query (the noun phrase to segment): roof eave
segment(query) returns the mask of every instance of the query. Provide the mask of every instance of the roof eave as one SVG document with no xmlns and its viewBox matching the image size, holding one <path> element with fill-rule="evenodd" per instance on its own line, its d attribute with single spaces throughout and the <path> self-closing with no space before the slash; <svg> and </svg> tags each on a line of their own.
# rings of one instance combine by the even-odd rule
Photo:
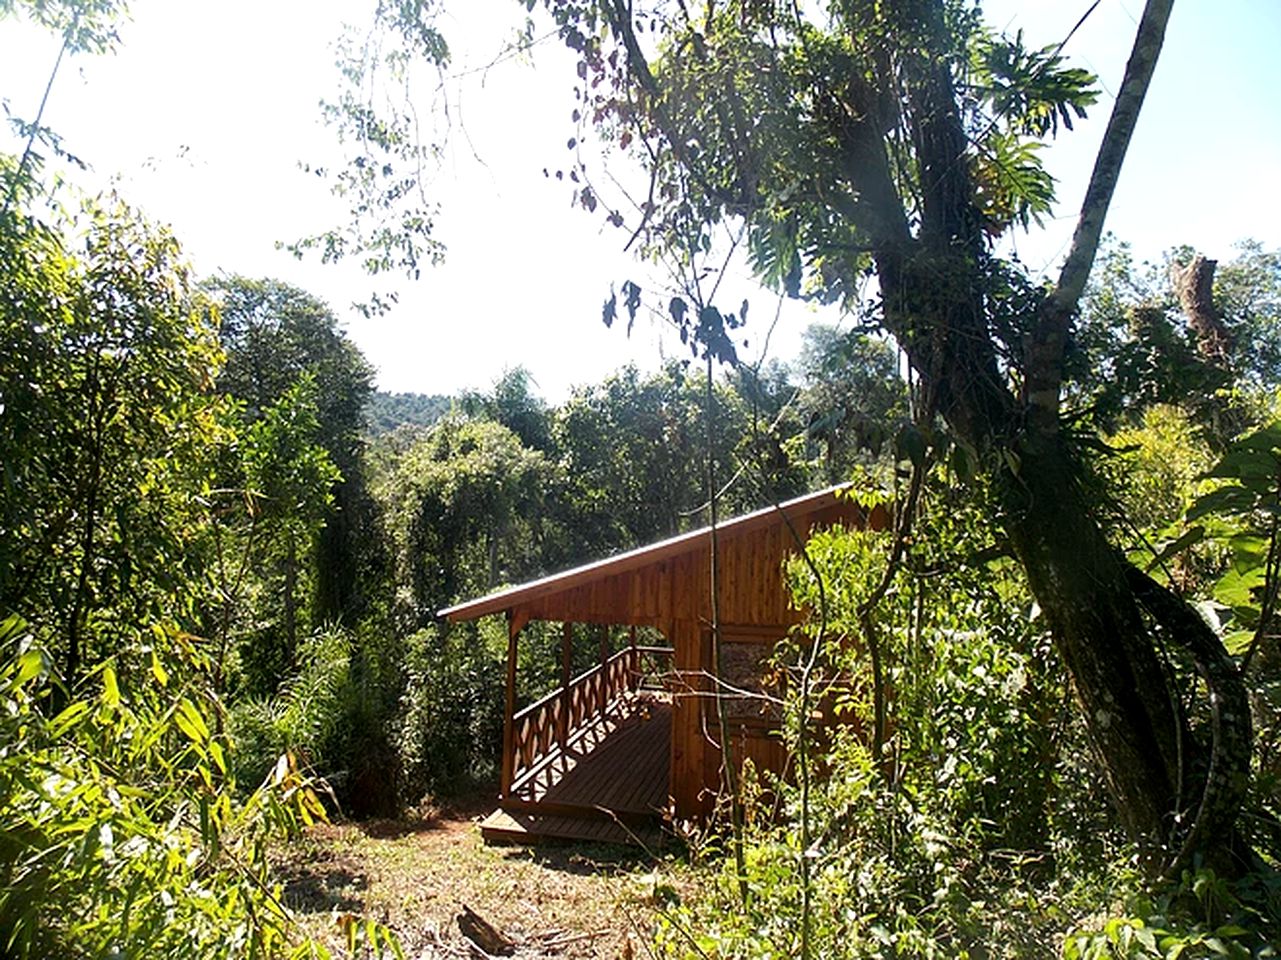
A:
<svg viewBox="0 0 1281 960">
<path fill-rule="evenodd" d="M 441 609 L 437 615 L 452 622 L 471 620 L 482 616 L 506 612 L 544 597 L 567 590 L 598 577 L 621 574 L 645 563 L 656 563 L 683 552 L 700 539 L 710 536 L 711 527 L 704 527 L 697 530 L 519 585 L 502 589 L 486 596 Z M 779 504 L 768 506 L 717 525 L 718 534 L 728 535 L 749 530 L 769 521 L 778 513 L 798 517 L 839 502 L 839 493 L 847 489 L 849 485 L 838 485 Z"/>
</svg>

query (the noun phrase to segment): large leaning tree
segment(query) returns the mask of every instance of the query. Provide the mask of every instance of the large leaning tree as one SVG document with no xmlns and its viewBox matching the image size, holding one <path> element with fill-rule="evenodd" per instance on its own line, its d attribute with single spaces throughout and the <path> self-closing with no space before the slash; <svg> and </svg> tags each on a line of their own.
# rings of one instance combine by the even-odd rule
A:
<svg viewBox="0 0 1281 960">
<path fill-rule="evenodd" d="M 702 266 L 727 234 L 744 244 L 761 279 L 791 294 L 837 301 L 871 316 L 904 350 L 931 415 L 942 418 L 995 490 L 993 527 L 1021 563 L 1066 664 L 1121 820 L 1155 872 L 1177 872 L 1195 856 L 1229 870 L 1246 855 L 1235 825 L 1250 767 L 1251 721 L 1243 681 L 1217 636 L 1182 599 L 1129 562 L 1104 529 L 1061 398 L 1073 322 L 1133 129 L 1157 61 L 1173 0 L 1147 2 L 1098 156 L 1071 247 L 1056 284 L 1036 285 L 996 253 L 1000 236 L 1050 210 L 1054 186 L 1036 151 L 1093 104 L 1092 76 L 1063 62 L 1059 46 L 1035 50 L 987 29 L 973 0 L 732 0 L 541 0 L 561 38 L 577 57 L 576 148 L 592 136 L 648 176 L 629 209 L 602 208 L 616 224 L 626 223 L 640 243 L 685 265 L 694 282 L 670 303 L 672 320 L 711 355 L 727 356 L 743 314 L 718 310 L 698 289 Z M 431 3 L 387 0 L 384 18 L 407 41 L 442 63 L 447 48 L 423 18 Z M 1171 659 L 1194 665 L 1201 703 L 1190 710 L 1172 684 Z M 574 170 L 578 203 L 592 212 L 604 203 L 581 166 Z M 623 306 L 635 311 L 641 290 L 626 283 Z"/>
<path fill-rule="evenodd" d="M 1036 158 L 1036 144 L 1068 127 L 1092 100 L 1089 75 L 1064 65 L 1056 49 L 1034 50 L 985 30 L 975 5 L 954 0 L 842 0 L 819 6 L 762 2 L 638 5 L 621 0 L 588 3 L 547 0 L 564 38 L 580 55 L 584 112 L 617 146 L 642 156 L 654 182 L 642 207 L 645 235 L 693 260 L 723 226 L 740 228 L 763 278 L 794 292 L 811 292 L 861 307 L 869 273 L 880 292 L 874 316 L 904 349 L 929 405 L 985 468 L 997 493 L 1000 524 L 1053 630 L 1123 823 L 1157 869 L 1179 869 L 1195 852 L 1226 866 L 1237 843 L 1234 823 L 1249 771 L 1250 719 L 1243 683 L 1217 637 L 1183 601 L 1130 563 L 1105 534 L 1060 408 L 1065 357 L 1072 320 L 1095 254 L 1109 203 L 1161 46 L 1171 0 L 1148 2 L 1100 151 L 1069 254 L 1055 286 L 1036 289 L 994 254 L 993 241 L 1013 225 L 1049 210 L 1053 186 Z M 1195 732 L 1170 689 L 1162 646 L 1186 650 L 1205 685 L 1210 721 Z M 690 316 L 677 316 L 717 350 L 723 315 L 697 298 Z"/>
</svg>

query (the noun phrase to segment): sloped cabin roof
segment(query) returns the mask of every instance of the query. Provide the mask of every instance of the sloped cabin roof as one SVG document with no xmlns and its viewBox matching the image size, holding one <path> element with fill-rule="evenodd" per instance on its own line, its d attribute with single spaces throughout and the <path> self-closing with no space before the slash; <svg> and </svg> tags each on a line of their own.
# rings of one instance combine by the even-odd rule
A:
<svg viewBox="0 0 1281 960">
<path fill-rule="evenodd" d="M 677 620 L 710 619 L 709 579 L 711 528 L 707 527 L 441 610 L 440 615 L 456 622 L 507 611 L 523 622 L 529 619 L 665 627 Z M 720 587 L 719 603 L 721 622 L 748 625 L 784 625 L 797 620 L 783 585 L 781 563 L 814 528 L 837 524 L 879 527 L 883 522 L 883 511 L 868 513 L 845 493 L 845 487 L 833 487 L 719 523 L 716 528 Z"/>
</svg>

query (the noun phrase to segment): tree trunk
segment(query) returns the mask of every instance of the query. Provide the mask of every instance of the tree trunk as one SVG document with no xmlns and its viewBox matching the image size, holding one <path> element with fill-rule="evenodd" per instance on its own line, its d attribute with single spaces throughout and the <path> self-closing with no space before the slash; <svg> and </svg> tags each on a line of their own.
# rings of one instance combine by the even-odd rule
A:
<svg viewBox="0 0 1281 960">
<path fill-rule="evenodd" d="M 967 337 L 964 350 L 939 334 L 908 347 L 927 395 L 963 441 L 980 451 L 989 466 L 1001 521 L 1056 642 L 1125 831 L 1140 847 L 1151 872 L 1178 872 L 1196 852 L 1222 872 L 1239 872 L 1233 824 L 1248 776 L 1251 744 L 1249 709 L 1240 675 L 1218 638 L 1182 600 L 1131 566 L 1101 530 L 1078 458 L 1058 429 L 1039 430 L 1025 421 L 1026 413 L 1001 386 L 985 340 Z M 930 318 L 925 328 L 942 332 L 977 328 L 981 298 L 940 303 L 921 278 L 954 276 L 965 267 L 946 254 L 935 264 L 882 262 L 887 312 Z M 1193 733 L 1167 657 L 1173 649 L 1188 655 L 1207 690 L 1210 720 L 1200 740 Z M 940 350 L 953 362 L 938 363 Z"/>
<path fill-rule="evenodd" d="M 1017 473 L 1011 468 L 1000 480 L 1006 530 L 1069 671 L 1086 726 L 1102 760 L 1107 782 L 1127 832 L 1145 847 L 1150 856 L 1159 856 L 1172 828 L 1171 813 L 1188 805 L 1181 800 L 1183 756 L 1190 748 L 1168 693 L 1165 675 L 1124 574 L 1124 564 L 1092 519 L 1077 485 L 1075 465 L 1060 443 L 1051 440 L 1041 449 L 1023 449 Z"/>
<path fill-rule="evenodd" d="M 983 297 L 948 297 L 949 290 L 977 289 L 977 278 L 965 281 L 973 266 L 948 251 L 918 252 L 911 258 L 882 257 L 878 263 L 890 328 L 931 330 L 930 337 L 903 337 L 929 403 L 989 465 L 1002 524 L 1055 639 L 1124 828 L 1141 849 L 1153 873 L 1179 872 L 1196 852 L 1222 872 L 1240 872 L 1233 825 L 1248 775 L 1251 744 L 1249 710 L 1241 678 L 1218 638 L 1182 600 L 1131 566 L 1108 540 L 1095 517 L 1095 503 L 1083 483 L 1085 471 L 1055 422 L 1040 427 L 1003 387 L 989 339 L 965 334 L 982 328 Z M 1190 658 L 1208 695 L 1210 719 L 1200 738 L 1194 735 L 1167 659 L 1174 649 Z"/>
<path fill-rule="evenodd" d="M 996 479 L 1004 526 L 1072 679 L 1073 689 L 1124 828 L 1141 848 L 1148 868 L 1155 873 L 1179 873 L 1196 852 L 1221 873 L 1239 873 L 1244 858 L 1233 825 L 1248 780 L 1251 744 L 1250 714 L 1244 686 L 1236 667 L 1216 635 L 1184 601 L 1128 563 L 1095 522 L 1075 458 L 1057 435 L 1023 440 Z M 1177 651 L 1187 655 L 1205 687 L 1209 718 L 1199 736 L 1194 735 L 1169 659 Z"/>
<path fill-rule="evenodd" d="M 1231 335 L 1213 301 L 1213 280 L 1217 263 L 1198 254 L 1185 266 L 1172 265 L 1170 274 L 1180 305 L 1196 337 L 1198 351 L 1207 362 L 1224 369 L 1228 368 L 1231 345 Z"/>
<path fill-rule="evenodd" d="M 1220 869 L 1233 869 L 1234 822 L 1249 771 L 1250 721 L 1242 680 L 1219 640 L 1184 602 L 1131 566 L 1108 541 L 1094 514 L 1095 503 L 1082 483 L 1084 470 L 1059 429 L 1064 350 L 1070 321 L 1087 277 L 1120 167 L 1160 49 L 1172 0 L 1149 0 L 1090 183 L 1073 244 L 1057 285 L 1028 319 L 1021 368 L 1022 392 L 1014 396 L 988 321 L 984 276 L 985 246 L 976 229 L 968 169 L 954 160 L 966 151 L 949 76 L 926 60 L 908 66 L 908 93 L 919 164 L 928 172 L 919 238 L 889 235 L 875 248 L 886 321 L 920 376 L 926 402 L 987 462 L 1003 524 L 1068 671 L 1122 823 L 1154 872 L 1178 872 L 1198 852 Z M 1171 647 L 1188 654 L 1209 696 L 1208 738 L 1194 738 L 1168 659 Z M 864 197 L 892 196 L 890 183 Z M 852 125 L 850 139 L 868 132 Z M 945 35 L 939 20 L 934 35 Z"/>
</svg>

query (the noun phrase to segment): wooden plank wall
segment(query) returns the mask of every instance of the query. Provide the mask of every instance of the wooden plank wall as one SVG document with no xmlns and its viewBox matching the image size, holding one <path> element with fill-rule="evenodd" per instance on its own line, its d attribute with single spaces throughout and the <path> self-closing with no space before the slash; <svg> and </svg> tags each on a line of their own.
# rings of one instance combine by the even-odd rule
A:
<svg viewBox="0 0 1281 960">
<path fill-rule="evenodd" d="M 707 741 L 701 726 L 703 696 L 708 692 L 709 684 L 700 674 L 705 662 L 700 625 L 692 620 L 679 620 L 670 625 L 670 639 L 675 649 L 674 660 L 673 702 L 669 788 L 677 817 L 682 819 L 696 817 L 709 812 L 711 798 L 705 798 Z"/>
<path fill-rule="evenodd" d="M 695 654 L 685 660 L 688 669 L 701 676 L 690 678 L 691 690 L 684 695 L 677 693 L 673 701 L 672 746 L 673 754 L 670 781 L 677 814 L 684 817 L 701 816 L 711 812 L 721 786 L 721 731 L 716 701 L 710 694 L 715 690 L 715 660 L 711 629 L 705 624 L 686 621 L 678 624 L 678 634 L 684 642 L 677 647 L 679 660 L 682 648 Z M 772 720 L 766 716 L 745 717 L 729 715 L 726 724 L 735 769 L 740 773 L 745 759 L 749 759 L 757 772 L 783 773 L 787 762 L 786 750 Z M 787 625 L 772 626 L 724 624 L 722 628 L 722 644 L 747 644 L 759 646 L 762 657 L 771 654 L 775 643 L 787 634 Z"/>
</svg>

